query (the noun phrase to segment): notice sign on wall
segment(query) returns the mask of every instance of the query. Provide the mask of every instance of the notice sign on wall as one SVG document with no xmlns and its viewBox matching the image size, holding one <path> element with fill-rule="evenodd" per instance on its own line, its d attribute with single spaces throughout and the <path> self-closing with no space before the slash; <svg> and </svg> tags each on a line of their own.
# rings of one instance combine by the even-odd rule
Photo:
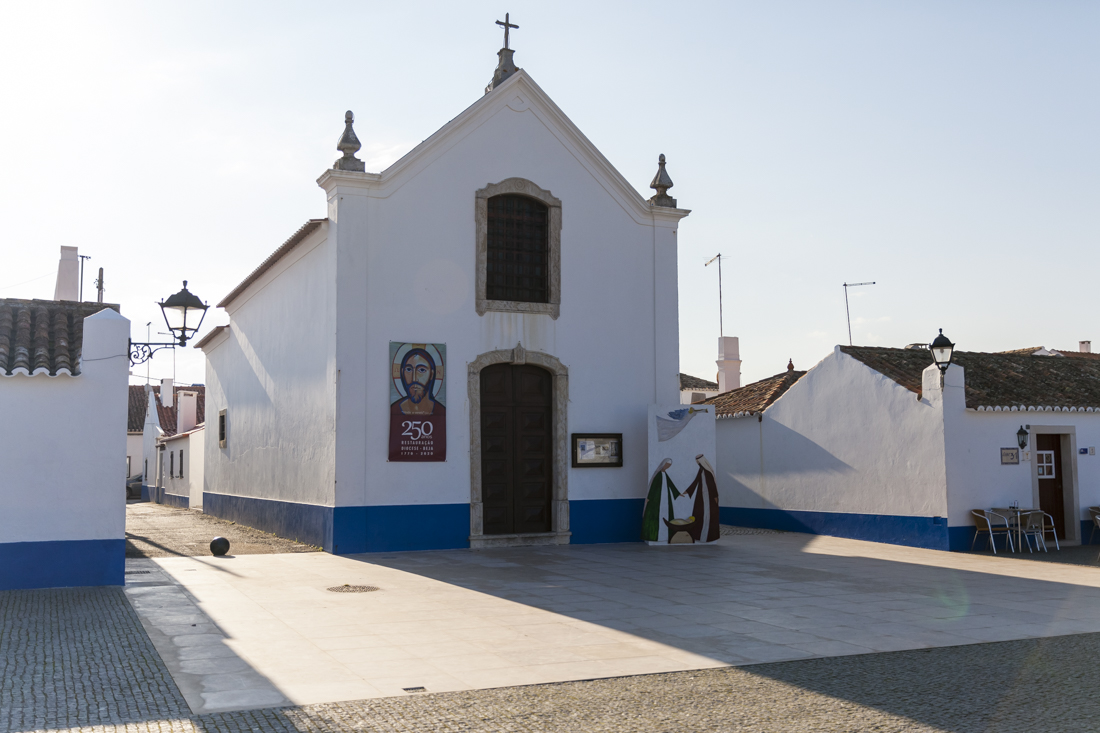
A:
<svg viewBox="0 0 1100 733">
<path fill-rule="evenodd" d="M 1020 462 L 1019 449 L 1013 448 L 1000 448 L 1001 458 L 1001 465 L 1018 465 Z"/>
<path fill-rule="evenodd" d="M 389 354 L 391 363 L 389 460 L 407 462 L 446 461 L 446 409 L 445 372 L 446 344 L 390 342 Z"/>
</svg>

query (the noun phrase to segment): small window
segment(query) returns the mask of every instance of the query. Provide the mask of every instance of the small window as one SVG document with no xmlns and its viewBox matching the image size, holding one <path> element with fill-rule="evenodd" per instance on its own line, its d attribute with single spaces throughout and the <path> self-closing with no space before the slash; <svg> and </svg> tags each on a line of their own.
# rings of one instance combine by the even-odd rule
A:
<svg viewBox="0 0 1100 733">
<path fill-rule="evenodd" d="M 179 472 L 178 477 L 183 479 L 184 475 L 184 452 L 182 448 L 179 452 Z"/>
<path fill-rule="evenodd" d="M 1038 475 L 1041 478 L 1051 479 L 1056 478 L 1055 474 L 1054 451 L 1036 451 L 1036 463 Z"/>
<path fill-rule="evenodd" d="M 126 469 L 127 467 L 126 477 L 129 478 L 131 477 L 131 456 L 127 456 L 126 461 Z"/>
<path fill-rule="evenodd" d="M 223 409 L 219 411 L 218 421 L 219 441 L 219 448 L 226 448 L 227 444 L 227 409 Z"/>
<path fill-rule="evenodd" d="M 144 464 L 143 481 L 147 481 L 148 473 L 148 463 L 147 459 L 144 459 Z"/>
<path fill-rule="evenodd" d="M 169 473 L 169 477 L 174 476 L 175 470 L 175 461 L 174 463 L 175 456 L 174 452 L 169 452 L 170 460 Z"/>
</svg>

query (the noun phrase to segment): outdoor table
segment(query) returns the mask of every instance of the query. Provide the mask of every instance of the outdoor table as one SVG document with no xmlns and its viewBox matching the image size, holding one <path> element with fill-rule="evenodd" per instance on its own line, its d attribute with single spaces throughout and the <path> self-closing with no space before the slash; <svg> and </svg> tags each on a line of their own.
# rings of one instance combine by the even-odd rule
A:
<svg viewBox="0 0 1100 733">
<path fill-rule="evenodd" d="M 1017 536 L 1016 546 L 1018 551 L 1022 552 L 1022 539 L 1023 533 L 1022 529 L 1021 516 L 1029 513 L 1041 511 L 1035 508 L 1013 507 L 1005 507 L 1003 508 L 990 508 L 992 512 L 1005 516 L 1014 516 L 1015 524 L 1014 530 Z M 1014 531 L 1012 525 L 1010 524 L 1010 532 Z"/>
</svg>

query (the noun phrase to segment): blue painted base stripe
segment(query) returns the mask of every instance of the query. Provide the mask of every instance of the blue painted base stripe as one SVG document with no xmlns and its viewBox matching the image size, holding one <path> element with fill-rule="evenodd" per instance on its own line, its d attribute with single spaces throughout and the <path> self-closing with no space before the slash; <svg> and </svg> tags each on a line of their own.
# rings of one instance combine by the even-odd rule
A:
<svg viewBox="0 0 1100 733">
<path fill-rule="evenodd" d="M 569 502 L 570 516 L 571 544 L 619 543 L 624 542 L 640 542 L 644 499 L 631 499 L 579 500 Z"/>
<path fill-rule="evenodd" d="M 720 507 L 720 520 L 725 524 L 832 536 L 940 550 L 949 550 L 949 535 L 946 520 L 938 517 L 928 517 L 797 511 L 735 507 Z"/>
<path fill-rule="evenodd" d="M 0 590 L 88 586 L 124 585 L 125 538 L 105 540 L 84 540 L 0 543 Z"/>
<path fill-rule="evenodd" d="M 335 554 L 452 549 L 469 547 L 470 509 L 469 503 L 380 506 L 331 507 L 203 492 L 203 511 L 207 514 L 316 546 Z M 615 499 L 570 501 L 571 544 L 639 542 L 643 499 Z"/>
<path fill-rule="evenodd" d="M 189 508 L 189 496 L 172 494 L 168 493 L 164 487 L 153 486 L 148 487 L 149 499 L 155 503 L 178 508 Z M 143 496 L 145 493 L 145 487 L 143 487 Z"/>
<path fill-rule="evenodd" d="M 205 492 L 203 496 L 203 513 L 258 529 L 289 539 L 320 547 L 329 552 L 333 552 L 333 507 Z"/>
</svg>

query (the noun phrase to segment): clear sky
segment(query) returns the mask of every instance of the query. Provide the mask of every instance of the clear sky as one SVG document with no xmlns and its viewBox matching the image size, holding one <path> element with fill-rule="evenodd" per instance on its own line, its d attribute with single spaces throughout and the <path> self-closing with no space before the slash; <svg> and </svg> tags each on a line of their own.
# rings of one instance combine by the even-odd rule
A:
<svg viewBox="0 0 1100 733">
<path fill-rule="evenodd" d="M 190 289 L 213 305 L 326 202 L 314 180 L 334 161 L 345 109 L 354 109 L 368 171 L 384 168 L 479 98 L 495 66 L 501 35 L 494 21 L 511 12 L 515 58 L 644 197 L 663 152 L 680 206 L 694 210 L 680 228 L 681 371 L 713 379 L 719 330 L 717 272 L 703 262 L 722 252 L 726 334 L 740 336 L 745 383 L 780 372 L 791 357 L 798 368 L 809 368 L 847 338 L 842 282 L 877 281 L 851 293 L 852 331 L 856 344 L 896 346 L 932 339 L 940 327 L 964 350 L 998 350 L 1035 345 L 1069 349 L 1090 338 L 1100 350 L 1096 289 L 1100 267 L 1100 3 L 1049 0 L 726 2 L 290 3 L 264 2 L 0 3 L 0 134 L 0 297 L 51 298 L 60 245 L 75 245 L 87 256 L 86 300 L 99 266 L 105 268 L 106 300 L 120 303 L 138 341 L 164 328 L 157 303 L 189 279 Z M 177 381 L 204 382 L 202 353 L 187 348 L 176 353 Z M 173 376 L 173 355 L 162 351 L 150 366 L 153 378 Z M 224 312 L 212 309 L 202 330 L 228 321 Z"/>
</svg>

